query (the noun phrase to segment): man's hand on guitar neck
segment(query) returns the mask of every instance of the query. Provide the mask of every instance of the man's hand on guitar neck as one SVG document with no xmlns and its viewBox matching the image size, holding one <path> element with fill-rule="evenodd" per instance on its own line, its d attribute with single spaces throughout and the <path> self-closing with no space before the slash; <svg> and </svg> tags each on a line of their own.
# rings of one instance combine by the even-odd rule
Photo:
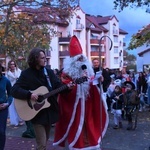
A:
<svg viewBox="0 0 150 150">
<path fill-rule="evenodd" d="M 33 93 L 32 92 L 30 100 L 35 101 L 39 100 L 38 99 L 38 95 Z"/>
</svg>

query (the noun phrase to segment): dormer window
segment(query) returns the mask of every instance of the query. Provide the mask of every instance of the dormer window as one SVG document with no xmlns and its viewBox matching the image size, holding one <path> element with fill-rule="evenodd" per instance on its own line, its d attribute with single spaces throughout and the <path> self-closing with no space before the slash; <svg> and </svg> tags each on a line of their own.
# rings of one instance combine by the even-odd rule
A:
<svg viewBox="0 0 150 150">
<path fill-rule="evenodd" d="M 92 23 L 90 27 L 92 28 L 96 28 L 95 27 Z"/>
</svg>

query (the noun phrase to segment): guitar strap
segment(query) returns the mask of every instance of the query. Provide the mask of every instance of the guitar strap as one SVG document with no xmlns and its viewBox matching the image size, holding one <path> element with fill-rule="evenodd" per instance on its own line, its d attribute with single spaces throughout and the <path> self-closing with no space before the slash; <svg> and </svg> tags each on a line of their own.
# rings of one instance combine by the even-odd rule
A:
<svg viewBox="0 0 150 150">
<path fill-rule="evenodd" d="M 44 68 L 44 73 L 46 76 L 47 81 L 50 87 L 52 88 L 51 82 L 50 81 L 46 68 Z"/>
</svg>

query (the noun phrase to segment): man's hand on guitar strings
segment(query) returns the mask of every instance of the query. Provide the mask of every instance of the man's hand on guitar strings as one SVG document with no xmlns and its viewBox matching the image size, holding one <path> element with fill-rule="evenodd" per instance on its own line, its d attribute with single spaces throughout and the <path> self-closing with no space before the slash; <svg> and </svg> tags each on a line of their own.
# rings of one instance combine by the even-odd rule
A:
<svg viewBox="0 0 150 150">
<path fill-rule="evenodd" d="M 31 97 L 30 99 L 34 101 L 37 101 L 38 99 L 38 95 L 33 93 L 32 92 Z"/>
<path fill-rule="evenodd" d="M 73 88 L 75 85 L 75 83 L 71 81 L 68 85 L 67 83 L 67 85 L 69 89 L 73 89 Z"/>
</svg>

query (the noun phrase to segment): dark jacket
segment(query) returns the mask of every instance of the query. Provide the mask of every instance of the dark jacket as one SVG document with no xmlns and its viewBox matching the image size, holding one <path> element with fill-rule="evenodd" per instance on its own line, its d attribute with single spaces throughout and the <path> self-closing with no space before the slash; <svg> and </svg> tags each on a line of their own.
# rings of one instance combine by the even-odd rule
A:
<svg viewBox="0 0 150 150">
<path fill-rule="evenodd" d="M 53 88 L 49 87 L 47 79 L 45 74 L 44 73 L 44 69 L 38 70 L 30 68 L 27 69 L 23 71 L 22 72 L 19 78 L 15 84 L 12 88 L 11 92 L 12 96 L 18 99 L 25 100 L 26 100 L 30 99 L 31 93 L 31 91 L 35 90 L 41 86 L 45 86 L 47 87 L 49 91 L 51 91 L 58 88 L 58 87 L 62 86 L 62 84 L 61 82 L 54 73 L 53 70 L 49 69 L 47 69 L 47 70 L 50 80 L 52 87 Z M 31 120 L 33 124 L 34 123 L 42 124 L 44 125 L 48 124 L 52 124 L 58 121 L 59 115 L 58 105 L 57 100 L 57 95 L 56 95 L 49 98 L 48 99 L 48 100 L 51 104 L 51 106 L 47 108 L 43 109 Z"/>
<path fill-rule="evenodd" d="M 123 94 L 120 92 L 116 93 L 118 92 L 113 91 L 113 93 L 112 93 L 110 98 L 115 101 L 113 104 L 113 109 L 122 109 L 123 105 L 123 101 L 124 103 L 123 98 Z M 114 98 L 117 96 L 119 96 L 119 99 Z"/>
<path fill-rule="evenodd" d="M 130 90 L 132 91 L 128 91 L 124 93 L 124 103 L 125 107 L 131 106 L 138 105 L 140 101 L 136 90 Z"/>
<path fill-rule="evenodd" d="M 108 71 L 105 70 L 107 69 L 102 69 L 102 75 L 104 79 L 104 81 L 102 83 L 103 87 L 103 91 L 106 92 L 108 87 L 109 87 L 111 80 L 111 79 L 110 75 Z M 99 71 L 99 68 L 93 68 L 95 74 L 97 74 L 95 73 Z"/>
</svg>

